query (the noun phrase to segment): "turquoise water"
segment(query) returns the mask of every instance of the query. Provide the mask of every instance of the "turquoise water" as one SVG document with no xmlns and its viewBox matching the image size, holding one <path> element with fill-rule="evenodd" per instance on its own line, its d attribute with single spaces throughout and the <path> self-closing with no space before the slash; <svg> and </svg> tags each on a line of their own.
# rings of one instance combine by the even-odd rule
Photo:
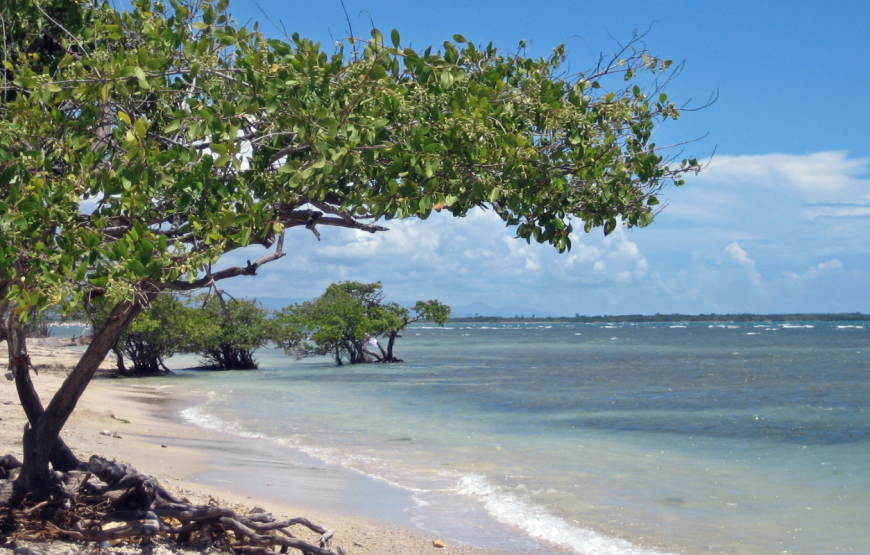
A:
<svg viewBox="0 0 870 555">
<path fill-rule="evenodd" d="M 817 323 L 799 325 L 583 325 L 561 324 L 416 326 L 407 330 L 397 349 L 405 364 L 336 366 L 325 360 L 294 361 L 275 351 L 260 351 L 261 370 L 249 372 L 184 372 L 184 388 L 209 395 L 207 402 L 182 413 L 190 422 L 252 439 L 275 448 L 296 450 L 325 463 L 339 465 L 409 492 L 413 503 L 406 511 L 412 524 L 424 530 L 452 534 L 456 541 L 532 553 L 561 550 L 592 555 L 677 554 L 869 553 L 870 537 L 870 323 Z"/>
</svg>

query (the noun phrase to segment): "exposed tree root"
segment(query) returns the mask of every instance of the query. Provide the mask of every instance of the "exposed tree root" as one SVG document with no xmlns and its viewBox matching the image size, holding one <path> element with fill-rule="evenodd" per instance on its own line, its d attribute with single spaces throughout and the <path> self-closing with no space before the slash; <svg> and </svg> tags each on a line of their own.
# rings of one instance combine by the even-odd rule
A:
<svg viewBox="0 0 870 555">
<path fill-rule="evenodd" d="M 160 534 L 183 545 L 198 544 L 203 541 L 221 546 L 227 551 L 247 555 L 274 555 L 276 548 L 284 554 L 290 547 L 307 555 L 346 555 L 341 547 L 329 547 L 334 533 L 304 518 L 295 518 L 279 521 L 270 513 L 262 512 L 241 515 L 228 508 L 208 505 L 194 505 L 166 490 L 151 476 L 139 473 L 129 465 L 93 456 L 88 463 L 89 472 L 72 471 L 59 476 L 64 484 L 63 493 L 54 498 L 35 503 L 25 501 L 22 506 L 12 507 L 7 504 L 0 511 L 0 534 L 18 539 L 37 541 L 52 539 L 67 539 L 91 542 L 109 542 L 151 538 Z M 320 535 L 316 545 L 296 537 L 291 531 L 292 526 L 302 526 Z M 11 483 L 0 479 L 0 491 L 11 490 Z M 18 461 L 0 456 L 0 467 L 6 461 L 11 467 Z"/>
</svg>

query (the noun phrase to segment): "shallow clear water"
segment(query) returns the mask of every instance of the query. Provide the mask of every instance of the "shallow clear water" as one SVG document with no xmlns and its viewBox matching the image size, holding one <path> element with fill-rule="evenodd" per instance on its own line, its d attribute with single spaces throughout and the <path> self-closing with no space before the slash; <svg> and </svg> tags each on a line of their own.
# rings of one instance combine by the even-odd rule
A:
<svg viewBox="0 0 870 555">
<path fill-rule="evenodd" d="M 695 553 L 761 554 L 765 553 L 868 553 L 870 534 L 870 324 L 832 323 L 800 325 L 583 325 L 561 324 L 416 326 L 408 329 L 396 347 L 405 364 L 336 366 L 325 360 L 295 361 L 276 351 L 260 351 L 261 370 L 249 372 L 187 372 L 184 387 L 210 395 L 207 403 L 185 411 L 184 417 L 196 423 L 301 452 L 382 480 L 413 493 L 410 521 L 421 529 L 451 532 L 458 541 L 531 552 L 548 545 L 584 554 Z M 487 532 L 493 518 L 511 534 Z"/>
</svg>

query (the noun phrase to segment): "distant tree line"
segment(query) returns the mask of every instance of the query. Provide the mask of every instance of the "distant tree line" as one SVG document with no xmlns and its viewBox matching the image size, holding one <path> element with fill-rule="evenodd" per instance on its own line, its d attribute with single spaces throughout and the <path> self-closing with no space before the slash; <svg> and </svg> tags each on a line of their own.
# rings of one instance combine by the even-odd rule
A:
<svg viewBox="0 0 870 555">
<path fill-rule="evenodd" d="M 733 314 L 708 314 L 688 315 L 684 314 L 622 315 L 582 316 L 578 314 L 572 317 L 533 317 L 528 318 L 520 315 L 512 317 L 480 316 L 457 318 L 451 318 L 450 322 L 475 322 L 479 323 L 544 322 L 571 323 L 627 323 L 684 322 L 779 322 L 818 321 L 870 321 L 870 315 L 854 312 L 856 313 L 826 313 L 820 314 L 806 313 L 784 314 L 751 314 L 747 313 Z"/>
</svg>

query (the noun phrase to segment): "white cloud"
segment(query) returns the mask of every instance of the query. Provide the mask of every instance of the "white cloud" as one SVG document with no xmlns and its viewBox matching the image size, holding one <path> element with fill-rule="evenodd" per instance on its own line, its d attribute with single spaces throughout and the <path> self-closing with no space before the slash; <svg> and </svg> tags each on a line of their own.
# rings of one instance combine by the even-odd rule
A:
<svg viewBox="0 0 870 555">
<path fill-rule="evenodd" d="M 754 268 L 755 264 L 754 260 L 750 259 L 747 255 L 746 251 L 741 248 L 737 242 L 731 242 L 724 250 L 727 255 L 731 258 L 731 260 L 744 267 Z"/>
<path fill-rule="evenodd" d="M 835 151 L 798 155 L 774 154 L 754 156 L 720 156 L 713 159 L 704 174 L 704 179 L 713 180 L 725 183 L 743 183 L 747 182 L 796 190 L 809 202 L 850 202 L 870 200 L 870 192 L 861 176 L 867 174 L 870 169 L 870 158 L 848 159 L 848 153 Z"/>
<path fill-rule="evenodd" d="M 746 269 L 747 274 L 750 278 L 753 285 L 757 287 L 762 284 L 761 274 L 756 269 L 755 261 L 748 256 L 745 250 L 741 248 L 737 242 L 731 242 L 723 251 L 731 261 Z"/>
<path fill-rule="evenodd" d="M 794 272 L 785 272 L 785 274 L 791 278 L 798 280 L 813 280 L 821 278 L 832 272 L 843 269 L 843 264 L 837 259 L 833 259 L 818 264 L 808 269 L 801 274 L 798 274 Z"/>
</svg>

